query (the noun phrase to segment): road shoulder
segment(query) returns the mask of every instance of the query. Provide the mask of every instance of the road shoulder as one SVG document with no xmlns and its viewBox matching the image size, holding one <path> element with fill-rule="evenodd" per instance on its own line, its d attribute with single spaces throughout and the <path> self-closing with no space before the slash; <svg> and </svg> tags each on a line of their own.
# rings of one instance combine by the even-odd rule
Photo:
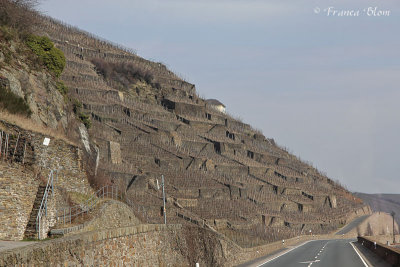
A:
<svg viewBox="0 0 400 267">
<path fill-rule="evenodd" d="M 353 242 L 351 243 L 355 246 L 353 248 L 355 249 L 367 264 L 368 266 L 379 267 L 390 267 L 391 265 L 386 262 L 374 253 L 365 247 L 361 244 L 357 242 Z"/>
</svg>

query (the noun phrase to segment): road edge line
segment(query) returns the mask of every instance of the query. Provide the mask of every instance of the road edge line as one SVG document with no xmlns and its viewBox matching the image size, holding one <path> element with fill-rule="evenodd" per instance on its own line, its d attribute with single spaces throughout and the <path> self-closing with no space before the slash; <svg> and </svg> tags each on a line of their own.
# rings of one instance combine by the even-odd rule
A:
<svg viewBox="0 0 400 267">
<path fill-rule="evenodd" d="M 353 248 L 354 250 L 362 261 L 365 266 L 367 267 L 371 266 L 367 264 L 364 259 L 361 255 L 361 251 L 360 253 L 358 250 L 353 243 L 354 242 L 349 242 Z"/>
<path fill-rule="evenodd" d="M 310 240 L 308 241 L 307 241 L 299 245 L 288 250 L 283 252 L 283 253 L 277 255 L 277 256 L 267 260 L 267 261 L 264 262 L 256 266 L 257 267 L 259 267 L 276 259 L 292 251 L 293 250 L 298 248 L 310 242 L 315 241 L 317 240 Z"/>
</svg>

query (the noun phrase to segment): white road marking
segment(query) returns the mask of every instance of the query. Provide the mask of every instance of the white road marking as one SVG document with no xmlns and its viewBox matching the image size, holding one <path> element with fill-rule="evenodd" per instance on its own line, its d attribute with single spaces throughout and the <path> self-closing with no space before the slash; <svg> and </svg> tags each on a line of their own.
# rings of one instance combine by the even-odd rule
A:
<svg viewBox="0 0 400 267">
<path fill-rule="evenodd" d="M 309 241 L 308 241 L 295 247 L 294 247 L 287 251 L 281 254 L 280 254 L 277 256 L 262 263 L 256 266 L 257 267 L 259 267 L 276 259 L 288 253 L 293 250 L 298 248 L 310 242 L 314 241 L 316 240 L 311 240 Z"/>
<path fill-rule="evenodd" d="M 298 263 L 308 264 L 306 263 L 311 263 L 312 264 L 313 263 L 320 262 L 320 260 L 314 260 L 316 261 L 311 261 L 300 262 Z"/>
<path fill-rule="evenodd" d="M 358 251 L 355 247 L 352 242 L 350 242 L 348 243 L 352 245 L 350 246 L 352 246 L 354 250 L 362 261 L 365 266 L 368 267 L 370 267 L 368 265 L 364 260 Z"/>
</svg>

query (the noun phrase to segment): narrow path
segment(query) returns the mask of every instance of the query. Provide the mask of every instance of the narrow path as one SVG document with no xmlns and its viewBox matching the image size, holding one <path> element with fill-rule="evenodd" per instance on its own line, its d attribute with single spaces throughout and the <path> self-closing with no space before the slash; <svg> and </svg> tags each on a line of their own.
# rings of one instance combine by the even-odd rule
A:
<svg viewBox="0 0 400 267">
<path fill-rule="evenodd" d="M 0 241 L 0 252 L 4 251 L 5 250 L 13 249 L 14 248 L 26 246 L 37 242 L 27 241 Z"/>
</svg>

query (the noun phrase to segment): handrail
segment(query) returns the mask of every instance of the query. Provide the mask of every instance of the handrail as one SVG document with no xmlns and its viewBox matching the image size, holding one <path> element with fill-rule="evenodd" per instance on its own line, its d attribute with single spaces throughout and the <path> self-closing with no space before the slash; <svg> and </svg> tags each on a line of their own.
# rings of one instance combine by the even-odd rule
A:
<svg viewBox="0 0 400 267">
<path fill-rule="evenodd" d="M 46 217 L 47 215 L 47 205 L 49 193 L 50 190 L 52 194 L 53 197 L 54 193 L 54 170 L 51 170 L 48 178 L 45 190 L 38 213 L 36 220 L 36 231 L 38 234 L 38 239 L 41 239 L 41 230 L 40 232 L 41 226 L 41 220 L 44 212 Z"/>
<path fill-rule="evenodd" d="M 112 186 L 108 185 L 99 189 L 99 190 L 83 203 L 74 206 L 69 208 L 65 208 L 60 211 L 56 216 L 57 222 L 61 222 L 65 225 L 67 223 L 71 223 L 73 219 L 77 218 L 79 215 L 83 215 L 85 213 L 89 213 L 100 200 L 106 198 L 110 198 L 115 200 L 119 200 L 126 204 L 133 210 L 139 213 L 143 213 L 143 218 L 148 219 L 146 208 L 136 203 L 130 199 L 119 190 L 118 186 Z"/>
<path fill-rule="evenodd" d="M 108 185 L 99 189 L 99 190 L 83 203 L 76 205 L 72 207 L 62 209 L 61 213 L 60 215 L 60 211 L 56 216 L 56 221 L 61 221 L 65 224 L 66 223 L 71 223 L 73 219 L 79 216 L 89 212 L 97 204 L 100 199 L 109 198 L 117 200 L 123 200 L 124 202 L 123 196 L 120 190 L 118 190 L 118 186 L 112 186 Z"/>
</svg>

